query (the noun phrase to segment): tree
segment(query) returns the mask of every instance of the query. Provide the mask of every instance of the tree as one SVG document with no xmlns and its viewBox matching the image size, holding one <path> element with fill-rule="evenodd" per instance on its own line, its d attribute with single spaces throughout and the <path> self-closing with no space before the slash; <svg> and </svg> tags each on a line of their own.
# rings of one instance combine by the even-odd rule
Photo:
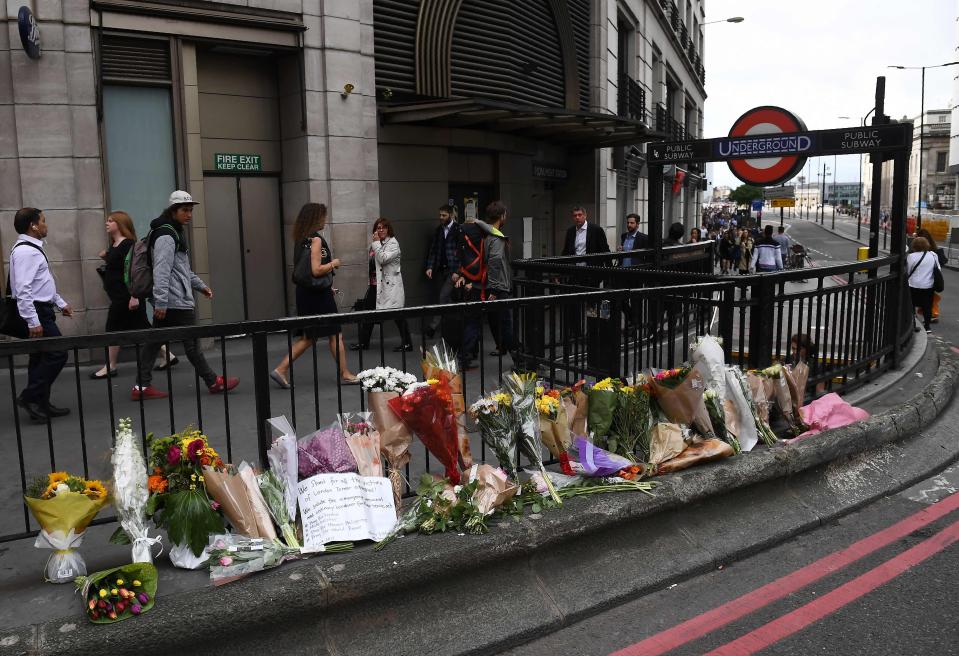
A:
<svg viewBox="0 0 959 656">
<path fill-rule="evenodd" d="M 750 205 L 753 200 L 762 199 L 764 193 L 762 188 L 744 184 L 742 184 L 729 194 L 729 199 L 739 205 Z"/>
</svg>

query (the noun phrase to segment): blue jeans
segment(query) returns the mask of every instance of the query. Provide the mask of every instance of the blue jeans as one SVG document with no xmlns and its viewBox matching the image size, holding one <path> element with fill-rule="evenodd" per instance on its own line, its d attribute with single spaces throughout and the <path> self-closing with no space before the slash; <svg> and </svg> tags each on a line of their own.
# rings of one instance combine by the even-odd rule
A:
<svg viewBox="0 0 959 656">
<path fill-rule="evenodd" d="M 49 351 L 30 354 L 28 362 L 28 382 L 21 394 L 21 398 L 25 401 L 45 406 L 49 403 L 51 386 L 62 370 L 68 358 L 67 351 Z M 60 337 L 61 333 L 56 324 L 56 318 L 53 304 L 47 303 L 34 303 L 44 337 Z"/>
</svg>

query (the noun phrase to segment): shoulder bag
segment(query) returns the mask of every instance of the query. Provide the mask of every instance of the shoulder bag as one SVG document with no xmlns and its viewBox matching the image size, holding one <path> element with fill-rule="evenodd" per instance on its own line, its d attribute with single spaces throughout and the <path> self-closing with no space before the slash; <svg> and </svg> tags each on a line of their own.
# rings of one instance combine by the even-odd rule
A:
<svg viewBox="0 0 959 656">
<path fill-rule="evenodd" d="M 292 279 L 296 285 L 308 288 L 312 290 L 320 290 L 327 289 L 332 287 L 332 272 L 322 276 L 318 277 L 313 276 L 312 271 L 310 242 L 308 241 L 299 247 L 295 261 Z"/>
<path fill-rule="evenodd" d="M 17 306 L 17 299 L 12 296 L 9 271 L 8 273 L 4 297 L 0 298 L 0 334 L 23 338 L 29 333 L 28 328 L 26 323 L 19 313 Z M 46 255 L 42 249 L 34 244 L 29 242 L 22 241 L 16 243 L 13 248 L 14 249 L 22 245 L 29 246 L 41 252 L 46 260 Z M 10 265 L 12 269 L 12 255 Z"/>
<path fill-rule="evenodd" d="M 934 261 L 933 278 L 933 290 L 937 293 L 942 293 L 944 290 L 944 279 L 942 271 L 938 261 Z"/>
</svg>

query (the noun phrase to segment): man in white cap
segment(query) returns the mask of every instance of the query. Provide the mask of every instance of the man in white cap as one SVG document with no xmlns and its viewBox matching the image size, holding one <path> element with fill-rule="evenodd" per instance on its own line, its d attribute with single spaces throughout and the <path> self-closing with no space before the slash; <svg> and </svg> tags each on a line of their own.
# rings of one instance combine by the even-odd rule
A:
<svg viewBox="0 0 959 656">
<path fill-rule="evenodd" d="M 197 204 L 188 192 L 177 190 L 170 195 L 167 209 L 150 224 L 149 244 L 152 261 L 153 282 L 154 328 L 185 326 L 196 324 L 194 291 L 199 291 L 208 298 L 212 298 L 213 292 L 191 269 L 188 252 L 182 228 L 192 220 L 193 208 Z M 212 370 L 194 339 L 183 340 L 187 357 L 212 394 L 221 393 L 231 390 L 239 384 L 239 378 L 218 376 Z M 151 386 L 153 363 L 161 347 L 161 343 L 148 343 L 142 348 L 138 380 L 131 393 L 132 400 L 164 398 L 168 394 Z"/>
</svg>

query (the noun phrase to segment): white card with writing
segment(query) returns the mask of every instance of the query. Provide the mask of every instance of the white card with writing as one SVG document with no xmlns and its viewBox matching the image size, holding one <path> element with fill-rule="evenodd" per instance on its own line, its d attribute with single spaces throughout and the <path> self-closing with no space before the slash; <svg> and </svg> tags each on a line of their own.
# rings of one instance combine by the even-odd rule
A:
<svg viewBox="0 0 959 656">
<path fill-rule="evenodd" d="M 388 478 L 378 476 L 365 478 L 354 473 L 330 473 L 313 476 L 298 483 L 300 513 L 303 526 L 303 553 L 323 552 L 326 543 L 366 540 L 378 541 L 386 537 L 397 522 L 392 487 Z"/>
</svg>

